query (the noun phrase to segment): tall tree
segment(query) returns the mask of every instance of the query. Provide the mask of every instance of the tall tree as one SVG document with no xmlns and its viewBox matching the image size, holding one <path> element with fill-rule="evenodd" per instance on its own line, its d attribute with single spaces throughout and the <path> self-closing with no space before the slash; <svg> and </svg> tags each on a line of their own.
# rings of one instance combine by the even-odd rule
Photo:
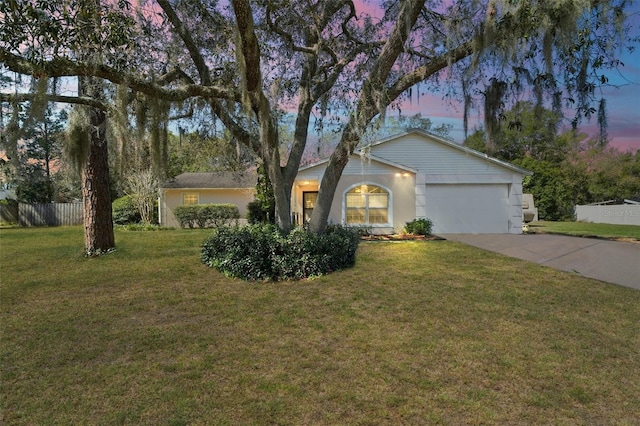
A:
<svg viewBox="0 0 640 426">
<path fill-rule="evenodd" d="M 468 106 L 482 97 L 488 123 L 497 123 L 510 98 L 519 99 L 532 92 L 536 105 L 550 104 L 556 112 L 561 109 L 563 97 L 574 100 L 576 122 L 595 113 L 594 103 L 604 106 L 595 96 L 597 85 L 605 83 L 604 70 L 617 65 L 612 47 L 624 41 L 624 0 L 567 0 L 560 2 L 482 0 L 475 2 L 461 1 L 411 0 L 379 3 L 380 19 L 370 16 L 353 0 L 303 0 L 299 2 L 232 0 L 230 9 L 223 3 L 189 0 L 150 0 L 133 7 L 127 0 L 100 4 L 114 16 L 120 15 L 136 29 L 123 32 L 123 49 L 113 49 L 110 60 L 98 63 L 68 56 L 62 30 L 40 42 L 34 51 L 26 51 L 13 17 L 25 16 L 25 5 L 39 5 L 48 22 L 57 22 L 76 1 L 11 0 L 1 11 L 9 24 L 0 41 L 0 59 L 11 71 L 52 76 L 92 76 L 126 86 L 135 93 L 170 102 L 180 110 L 204 106 L 228 128 L 232 135 L 260 156 L 267 170 L 276 201 L 276 222 L 285 231 L 290 228 L 290 203 L 292 187 L 312 125 L 320 129 L 337 116 L 339 140 L 326 169 L 310 224 L 312 231 L 323 232 L 337 184 L 345 165 L 372 121 L 385 115 L 386 110 L 413 95 L 413 89 L 428 90 L 444 81 L 452 88 L 462 87 L 462 96 Z M 281 137 L 277 125 L 285 108 L 296 112 L 295 128 L 286 157 L 280 155 Z M 60 26 L 74 32 L 77 22 L 72 19 Z"/>
<path fill-rule="evenodd" d="M 105 111 L 99 108 L 87 106 L 79 106 L 79 115 L 84 116 L 81 127 L 72 129 L 73 132 L 82 132 L 84 137 L 73 142 L 85 143 L 87 146 L 78 151 L 85 153 L 83 158 L 77 156 L 77 160 L 81 167 L 81 178 L 84 209 L 85 253 L 90 256 L 106 253 L 115 248 L 115 239 L 113 226 L 110 191 L 106 117 Z M 101 28 L 102 15 L 99 0 L 81 0 L 78 9 L 78 26 L 88 33 L 89 44 L 77 43 L 74 50 L 75 54 L 83 61 L 99 64 L 101 60 L 99 33 Z M 101 79 L 91 76 L 83 76 L 78 79 L 78 95 L 101 102 L 105 100 L 104 89 L 104 84 Z"/>
<path fill-rule="evenodd" d="M 56 193 L 54 178 L 55 173 L 59 170 L 63 143 L 64 129 L 67 119 L 67 113 L 63 110 L 55 111 L 49 107 L 40 111 L 38 120 L 32 118 L 30 112 L 34 107 L 27 104 L 24 112 L 20 113 L 20 106 L 14 105 L 8 109 L 9 114 L 13 117 L 12 109 L 18 112 L 18 127 L 22 130 L 6 136 L 0 142 L 0 150 L 4 151 L 11 159 L 5 166 L 10 175 L 11 185 L 15 188 L 18 201 L 37 203 L 48 203 L 54 200 Z"/>
</svg>

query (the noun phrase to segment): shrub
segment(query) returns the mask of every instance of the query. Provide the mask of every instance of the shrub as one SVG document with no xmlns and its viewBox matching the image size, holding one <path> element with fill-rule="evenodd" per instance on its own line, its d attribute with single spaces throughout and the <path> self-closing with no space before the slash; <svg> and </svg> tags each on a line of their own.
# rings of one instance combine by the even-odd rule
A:
<svg viewBox="0 0 640 426">
<path fill-rule="evenodd" d="M 16 200 L 8 199 L 2 199 L 0 202 L 0 223 L 11 224 L 16 224 L 19 222 L 18 207 L 18 203 Z"/>
<path fill-rule="evenodd" d="M 125 231 L 157 231 L 170 230 L 175 228 L 162 227 L 158 225 L 150 224 L 138 223 L 140 224 L 136 224 L 118 225 L 118 229 Z"/>
<path fill-rule="evenodd" d="M 201 228 L 209 227 L 211 226 L 216 227 L 230 223 L 235 220 L 237 221 L 240 217 L 239 210 L 237 206 L 233 204 L 207 204 L 205 205 L 184 205 L 176 207 L 173 211 L 174 215 L 182 228 L 194 228 L 196 224 Z"/>
<path fill-rule="evenodd" d="M 368 225 L 347 225 L 347 228 L 361 237 L 363 237 L 371 235 L 371 231 L 372 227 Z"/>
<path fill-rule="evenodd" d="M 406 222 L 405 231 L 410 234 L 419 235 L 430 235 L 432 231 L 433 224 L 431 220 L 427 218 L 416 218 L 410 222 Z"/>
<path fill-rule="evenodd" d="M 342 227 L 332 226 L 323 234 L 315 234 L 303 229 L 297 229 L 287 235 L 283 235 L 275 225 L 251 225 L 244 227 L 219 227 L 203 244 L 201 254 L 202 262 L 228 275 L 247 280 L 268 280 L 299 279 L 322 275 L 353 265 L 355 261 L 355 255 L 359 240 L 358 234 Z"/>
<path fill-rule="evenodd" d="M 173 211 L 174 215 L 179 223 L 181 228 L 194 228 L 196 221 L 198 205 L 183 205 L 176 207 Z"/>
<path fill-rule="evenodd" d="M 271 253 L 280 237 L 279 229 L 272 225 L 261 226 L 257 225 L 242 227 L 218 227 L 214 232 L 203 244 L 201 254 L 202 261 L 209 266 L 217 269 L 226 275 L 241 278 L 247 280 L 265 280 L 272 279 L 274 275 L 271 266 Z"/>
<path fill-rule="evenodd" d="M 136 204 L 131 196 L 127 195 L 113 201 L 112 206 L 113 222 L 119 225 L 123 225 L 141 222 L 141 217 Z"/>
<path fill-rule="evenodd" d="M 238 206 L 231 204 L 209 204 L 203 206 L 201 214 L 207 218 L 206 225 L 216 227 L 229 224 L 234 221 L 237 221 L 240 217 Z"/>
<path fill-rule="evenodd" d="M 256 199 L 252 201 L 247 204 L 247 210 L 246 217 L 249 224 L 261 224 L 274 223 L 275 209 L 269 207 L 265 208 L 262 201 Z"/>
</svg>

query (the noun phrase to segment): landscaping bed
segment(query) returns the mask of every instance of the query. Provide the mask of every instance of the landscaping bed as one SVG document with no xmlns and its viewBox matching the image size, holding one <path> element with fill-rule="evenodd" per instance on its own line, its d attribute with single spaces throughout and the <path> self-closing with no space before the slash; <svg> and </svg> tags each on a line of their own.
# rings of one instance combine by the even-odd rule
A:
<svg viewBox="0 0 640 426">
<path fill-rule="evenodd" d="M 366 235 L 360 238 L 364 241 L 436 241 L 445 240 L 444 238 L 434 235 L 426 235 L 404 234 L 395 234 L 391 235 Z"/>
</svg>

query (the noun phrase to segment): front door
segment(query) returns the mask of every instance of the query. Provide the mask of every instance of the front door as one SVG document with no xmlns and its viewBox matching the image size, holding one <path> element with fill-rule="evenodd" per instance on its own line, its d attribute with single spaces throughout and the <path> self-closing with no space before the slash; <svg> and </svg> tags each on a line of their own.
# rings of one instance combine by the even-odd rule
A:
<svg viewBox="0 0 640 426">
<path fill-rule="evenodd" d="M 317 200 L 318 191 L 310 191 L 306 192 L 303 192 L 303 215 L 304 223 L 309 222 L 312 212 Z"/>
</svg>

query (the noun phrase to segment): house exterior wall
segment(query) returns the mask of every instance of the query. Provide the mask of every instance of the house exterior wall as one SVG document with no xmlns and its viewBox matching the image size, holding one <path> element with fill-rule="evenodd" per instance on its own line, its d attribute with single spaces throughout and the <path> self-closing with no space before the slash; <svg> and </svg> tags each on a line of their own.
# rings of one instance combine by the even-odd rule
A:
<svg viewBox="0 0 640 426">
<path fill-rule="evenodd" d="M 329 223 L 345 224 L 346 220 L 345 214 L 346 210 L 345 202 L 346 192 L 355 186 L 362 184 L 373 184 L 384 188 L 390 193 L 389 224 L 372 226 L 372 233 L 388 234 L 401 231 L 407 222 L 415 219 L 415 174 L 399 168 L 395 168 L 381 163 L 354 155 L 350 160 L 344 170 L 337 187 L 329 216 Z M 325 163 L 298 173 L 292 196 L 292 211 L 295 218 L 300 218 L 302 210 L 302 192 L 307 191 L 318 191 L 318 186 L 326 167 Z"/>
<path fill-rule="evenodd" d="M 428 193 L 431 185 L 433 194 L 436 188 L 452 188 L 448 198 L 440 197 L 437 202 L 442 204 L 441 209 L 449 212 L 443 219 L 452 223 L 442 231 L 438 231 L 438 223 L 433 223 L 436 232 L 452 232 L 456 219 L 451 215 L 458 215 L 458 232 L 493 232 L 522 233 L 522 175 L 496 162 L 488 157 L 483 158 L 469 152 L 435 141 L 431 141 L 420 134 L 410 133 L 371 147 L 371 154 L 416 170 L 417 184 L 415 189 L 416 217 L 425 217 L 437 210 L 438 206 L 430 205 Z M 500 206 L 483 205 L 483 198 L 475 198 L 476 209 L 463 200 L 474 200 L 476 193 L 486 192 L 487 197 L 500 198 Z M 462 209 L 472 209 L 476 218 L 469 222 Z M 495 216 L 499 214 L 504 226 L 498 227 Z"/>
<path fill-rule="evenodd" d="M 392 140 L 387 141 L 378 145 L 373 145 L 370 150 L 373 155 L 411 168 L 423 173 L 437 175 L 492 175 L 501 172 L 496 164 L 486 159 L 480 158 L 464 151 L 435 141 L 431 141 L 416 133 L 409 133 Z"/>
<path fill-rule="evenodd" d="M 251 188 L 229 189 L 215 189 L 197 188 L 193 189 L 185 188 L 177 188 L 175 189 L 164 189 L 164 194 L 160 201 L 160 225 L 170 227 L 180 227 L 179 223 L 173 214 L 173 209 L 183 204 L 183 195 L 197 193 L 199 197 L 198 204 L 233 204 L 238 206 L 241 218 L 245 218 L 247 210 L 247 204 L 255 198 L 255 189 Z"/>
<path fill-rule="evenodd" d="M 394 173 L 393 174 L 377 175 L 351 175 L 343 176 L 336 189 L 336 193 L 330 214 L 330 222 L 337 223 L 346 223 L 346 219 L 345 214 L 346 210 L 345 199 L 346 192 L 355 186 L 362 184 L 371 184 L 380 186 L 389 191 L 390 195 L 389 202 L 390 207 L 389 212 L 389 225 L 381 226 L 375 225 L 371 227 L 371 232 L 375 234 L 388 234 L 401 232 L 404 228 L 405 224 L 415 218 L 415 175 L 407 173 L 399 173 L 399 176 Z"/>
<path fill-rule="evenodd" d="M 366 155 L 353 155 L 345 168 L 337 189 L 329 218 L 332 223 L 345 223 L 345 191 L 359 182 L 378 184 L 391 192 L 393 208 L 390 213 L 392 217 L 390 226 L 376 228 L 379 233 L 400 232 L 404 227 L 405 223 L 415 218 L 428 217 L 434 221 L 434 232 L 448 233 L 453 232 L 470 232 L 481 233 L 494 232 L 518 234 L 522 232 L 522 174 L 510 165 L 436 140 L 432 140 L 418 133 L 409 133 L 394 139 L 388 140 L 365 149 Z M 298 181 L 312 182 L 314 186 L 304 190 L 317 190 L 327 163 L 323 163 L 303 170 L 297 176 Z M 397 176 L 403 177 L 410 176 L 402 185 Z M 297 206 L 294 193 L 293 209 Z M 410 180 L 412 185 L 405 186 Z"/>
</svg>

